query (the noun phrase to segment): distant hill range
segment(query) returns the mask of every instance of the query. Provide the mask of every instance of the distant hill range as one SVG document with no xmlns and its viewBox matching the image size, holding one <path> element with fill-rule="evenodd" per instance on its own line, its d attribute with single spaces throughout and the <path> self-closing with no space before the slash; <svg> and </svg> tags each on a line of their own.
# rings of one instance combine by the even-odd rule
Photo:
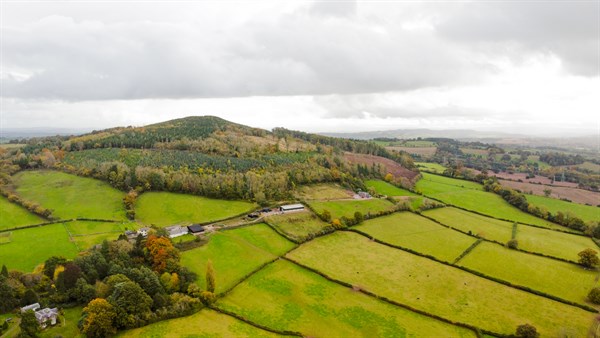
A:
<svg viewBox="0 0 600 338">
<path fill-rule="evenodd" d="M 0 129 L 0 138 L 5 139 L 10 139 L 40 137 L 54 136 L 58 135 L 62 136 L 75 135 L 86 133 L 91 131 L 88 129 L 54 128 L 36 127 L 34 128 L 4 128 Z"/>
</svg>

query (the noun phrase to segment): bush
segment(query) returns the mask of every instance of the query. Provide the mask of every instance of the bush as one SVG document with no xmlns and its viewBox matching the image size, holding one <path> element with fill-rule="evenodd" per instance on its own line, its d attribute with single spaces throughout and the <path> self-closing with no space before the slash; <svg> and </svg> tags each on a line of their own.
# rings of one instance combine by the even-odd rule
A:
<svg viewBox="0 0 600 338">
<path fill-rule="evenodd" d="M 591 289 L 587 296 L 589 301 L 595 304 L 600 304 L 600 287 L 595 287 Z"/>
<path fill-rule="evenodd" d="M 518 240 L 514 239 L 510 239 L 506 244 L 507 247 L 511 249 L 518 249 Z"/>
<path fill-rule="evenodd" d="M 596 266 L 600 261 L 595 250 L 588 248 L 578 253 L 579 259 L 578 263 L 587 268 L 592 268 Z"/>
<path fill-rule="evenodd" d="M 539 334 L 534 326 L 529 324 L 522 324 L 517 327 L 515 336 L 521 338 L 535 338 L 539 337 Z"/>
<path fill-rule="evenodd" d="M 202 291 L 200 294 L 200 298 L 203 303 L 208 306 L 216 301 L 216 297 L 214 293 L 209 291 Z"/>
</svg>

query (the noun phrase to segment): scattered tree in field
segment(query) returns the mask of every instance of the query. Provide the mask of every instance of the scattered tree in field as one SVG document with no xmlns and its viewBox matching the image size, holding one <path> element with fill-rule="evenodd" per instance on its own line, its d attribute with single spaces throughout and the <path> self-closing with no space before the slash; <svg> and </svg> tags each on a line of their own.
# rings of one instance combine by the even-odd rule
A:
<svg viewBox="0 0 600 338">
<path fill-rule="evenodd" d="M 593 287 L 588 294 L 588 300 L 595 304 L 600 304 L 600 287 Z"/>
<path fill-rule="evenodd" d="M 543 190 L 544 195 L 545 197 L 549 197 L 551 195 L 552 191 L 551 189 L 547 188 Z"/>
<path fill-rule="evenodd" d="M 511 249 L 517 249 L 518 247 L 518 240 L 514 239 L 510 239 L 506 244 L 507 247 Z"/>
<path fill-rule="evenodd" d="M 113 322 L 116 316 L 116 313 L 113 306 L 107 301 L 101 298 L 97 298 L 89 302 L 83 310 L 83 324 L 81 328 L 82 332 L 88 337 L 104 337 L 116 333 L 116 329 L 113 325 Z"/>
<path fill-rule="evenodd" d="M 387 173 L 384 178 L 384 180 L 388 182 L 392 182 L 394 179 L 394 175 L 390 173 Z"/>
<path fill-rule="evenodd" d="M 595 250 L 588 248 L 578 253 L 579 259 L 578 263 L 587 268 L 592 268 L 596 266 L 600 261 Z"/>
<path fill-rule="evenodd" d="M 209 291 L 202 291 L 200 294 L 200 298 L 202 302 L 206 305 L 209 305 L 213 303 L 216 299 L 216 297 L 214 293 Z"/>
<path fill-rule="evenodd" d="M 19 326 L 21 330 L 20 337 L 37 337 L 40 329 L 39 325 L 34 312 L 30 310 L 21 314 L 21 322 Z"/>
<path fill-rule="evenodd" d="M 214 268 L 211 260 L 208 260 L 206 270 L 206 287 L 207 291 L 213 293 L 215 292 L 216 284 L 216 278 Z"/>
<path fill-rule="evenodd" d="M 344 227 L 341 221 L 342 220 L 335 218 L 337 219 L 333 219 L 332 223 L 331 221 L 332 226 L 336 229 L 340 229 Z"/>
<path fill-rule="evenodd" d="M 331 214 L 329 210 L 323 210 L 323 211 L 320 216 L 321 216 L 321 219 L 326 222 L 331 222 Z"/>
<path fill-rule="evenodd" d="M 515 336 L 521 338 L 535 338 L 539 337 L 539 334 L 534 326 L 529 324 L 522 324 L 517 327 L 516 331 Z"/>
<path fill-rule="evenodd" d="M 357 211 L 354 214 L 354 216 L 355 224 L 359 224 L 363 222 L 364 220 L 364 216 L 361 212 Z"/>
<path fill-rule="evenodd" d="M 8 278 L 9 276 L 7 267 L 4 265 L 2 265 L 2 268 L 0 274 L 3 276 Z"/>
</svg>

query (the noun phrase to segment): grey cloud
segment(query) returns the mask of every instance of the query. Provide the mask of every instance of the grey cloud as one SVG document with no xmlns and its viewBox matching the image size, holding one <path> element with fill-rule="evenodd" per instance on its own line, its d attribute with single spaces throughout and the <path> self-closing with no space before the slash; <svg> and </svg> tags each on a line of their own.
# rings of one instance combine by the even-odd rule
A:
<svg viewBox="0 0 600 338">
<path fill-rule="evenodd" d="M 570 71 L 579 75 L 596 76 L 600 70 L 598 66 L 600 41 L 600 2 L 596 1 L 550 1 L 534 2 L 522 1 L 491 2 L 482 1 L 454 7 L 452 14 L 443 18 L 437 29 L 441 36 L 466 44 L 480 43 L 488 46 L 494 44 L 497 52 L 506 53 L 507 46 L 515 45 L 519 47 L 516 52 L 532 51 L 553 53 L 560 57 Z"/>
</svg>

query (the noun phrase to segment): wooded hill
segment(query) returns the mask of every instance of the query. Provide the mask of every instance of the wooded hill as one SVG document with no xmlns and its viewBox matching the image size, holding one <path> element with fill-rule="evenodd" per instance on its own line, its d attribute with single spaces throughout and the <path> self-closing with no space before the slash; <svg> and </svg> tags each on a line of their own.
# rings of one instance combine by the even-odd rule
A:
<svg viewBox="0 0 600 338">
<path fill-rule="evenodd" d="M 10 174 L 22 169 L 50 168 L 106 180 L 116 188 L 124 190 L 163 190 L 234 199 L 249 199 L 261 202 L 288 198 L 297 185 L 324 182 L 338 182 L 353 188 L 365 188 L 361 180 L 367 177 L 382 177 L 389 173 L 406 172 L 408 178 L 394 177 L 399 183 L 413 184 L 417 174 L 410 156 L 406 153 L 389 151 L 373 142 L 335 138 L 277 128 L 273 132 L 236 124 L 214 116 L 193 116 L 141 127 L 121 127 L 97 131 L 79 136 L 38 138 L 26 140 L 27 145 L 19 149 L 6 149 L 1 155 L 3 160 L 2 175 L 3 190 L 10 191 Z M 370 165 L 347 161 L 346 153 L 354 153 L 378 156 L 382 161 L 372 161 Z M 402 167 L 402 171 L 388 166 Z"/>
</svg>

